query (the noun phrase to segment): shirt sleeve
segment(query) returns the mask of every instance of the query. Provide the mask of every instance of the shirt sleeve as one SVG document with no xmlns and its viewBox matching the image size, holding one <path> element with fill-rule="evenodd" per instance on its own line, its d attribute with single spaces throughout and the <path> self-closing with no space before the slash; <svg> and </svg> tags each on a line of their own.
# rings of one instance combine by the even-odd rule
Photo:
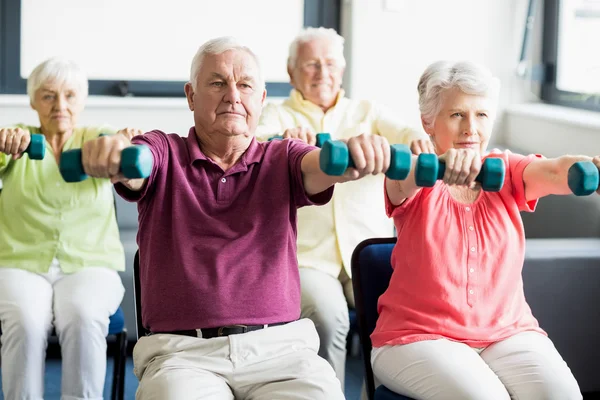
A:
<svg viewBox="0 0 600 400">
<path fill-rule="evenodd" d="M 149 191 L 166 162 L 169 148 L 168 140 L 166 134 L 160 131 L 151 131 L 143 135 L 135 136 L 132 140 L 132 145 L 146 145 L 151 151 L 153 158 L 153 163 L 151 173 L 146 182 L 145 186 L 139 191 L 132 191 L 122 184 L 118 183 L 114 185 L 117 193 L 124 199 L 131 202 L 135 202 L 139 201 L 145 197 Z"/>
<path fill-rule="evenodd" d="M 284 127 L 279 116 L 278 107 L 276 104 L 270 103 L 263 108 L 256 131 L 256 136 L 257 140 L 262 141 L 266 141 L 270 138 L 277 135 L 283 135 Z"/>
<path fill-rule="evenodd" d="M 525 185 L 523 179 L 523 174 L 526 167 L 535 159 L 541 159 L 544 157 L 538 154 L 522 155 L 506 151 L 505 154 L 505 160 L 508 164 L 505 179 L 510 180 L 511 190 L 513 196 L 520 211 L 533 212 L 537 205 L 538 199 L 527 201 L 525 193 Z"/>
<path fill-rule="evenodd" d="M 306 193 L 304 186 L 301 165 L 304 156 L 310 152 L 318 148 L 307 144 L 299 140 L 286 140 L 288 143 L 288 159 L 289 163 L 290 179 L 292 186 L 292 191 L 295 203 L 298 208 L 309 205 L 323 205 L 329 202 L 332 197 L 334 189 L 334 185 L 333 185 L 324 191 L 311 196 Z"/>
<path fill-rule="evenodd" d="M 389 142 L 391 144 L 402 144 L 409 145 L 413 140 L 420 139 L 426 139 L 427 137 L 424 132 L 422 132 L 413 127 L 409 126 L 400 118 L 396 114 L 391 112 L 388 108 L 376 105 L 374 105 L 375 117 L 374 123 L 375 133 L 385 137 Z"/>
</svg>

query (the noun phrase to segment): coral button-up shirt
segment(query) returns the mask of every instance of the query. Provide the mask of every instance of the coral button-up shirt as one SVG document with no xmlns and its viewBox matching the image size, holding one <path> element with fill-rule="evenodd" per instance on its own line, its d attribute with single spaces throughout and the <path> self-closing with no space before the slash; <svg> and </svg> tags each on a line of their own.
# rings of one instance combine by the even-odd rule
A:
<svg viewBox="0 0 600 400">
<path fill-rule="evenodd" d="M 525 234 L 519 211 L 533 211 L 538 200 L 526 201 L 523 177 L 524 168 L 537 156 L 523 156 L 507 152 L 489 155 L 504 159 L 506 170 L 505 183 L 500 192 L 481 192 L 472 204 L 461 204 L 450 195 L 447 185 L 439 180 L 433 188 L 425 188 L 399 206 L 393 206 L 386 195 L 386 212 L 393 219 L 398 233 L 398 241 L 392 253 L 391 261 L 394 271 L 388 288 L 378 301 L 379 318 L 372 338 L 373 346 L 395 345 L 443 338 L 464 343 L 473 347 L 484 347 L 524 331 L 533 330 L 544 334 L 525 300 L 522 277 L 525 248 Z"/>
</svg>

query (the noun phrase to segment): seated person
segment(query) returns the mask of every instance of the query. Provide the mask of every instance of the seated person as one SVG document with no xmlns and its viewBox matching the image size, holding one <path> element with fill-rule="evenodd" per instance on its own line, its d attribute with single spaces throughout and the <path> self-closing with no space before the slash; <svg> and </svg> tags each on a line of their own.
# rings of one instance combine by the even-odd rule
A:
<svg viewBox="0 0 600 400">
<path fill-rule="evenodd" d="M 382 191 L 383 175 L 374 175 L 336 188 L 332 201 L 321 207 L 308 207 L 298 210 L 298 262 L 300 270 L 302 317 L 312 319 L 320 338 L 319 354 L 331 364 L 344 388 L 346 341 L 349 329 L 348 307 L 354 307 L 350 260 L 354 249 L 362 240 L 372 237 L 393 236 L 393 223 L 385 214 Z M 397 115 L 370 101 L 348 99 L 341 88 L 346 63 L 344 57 L 344 39 L 332 29 L 318 28 L 306 28 L 291 42 L 287 68 L 293 88 L 289 97 L 281 104 L 270 103 L 263 109 L 256 135 L 263 140 L 280 134 L 287 138 L 296 138 L 310 144 L 316 144 L 316 133 L 329 132 L 333 139 L 349 138 L 362 133 L 384 136 L 390 143 L 408 143 L 424 135 L 409 128 Z"/>
<path fill-rule="evenodd" d="M 108 180 L 91 178 L 76 184 L 67 184 L 60 175 L 58 164 L 63 151 L 81 147 L 85 142 L 97 138 L 100 133 L 115 133 L 109 128 L 77 126 L 77 120 L 84 107 L 88 92 L 88 82 L 84 73 L 73 62 L 52 58 L 38 65 L 29 76 L 27 86 L 31 106 L 38 114 L 40 126 L 17 125 L 0 130 L 0 178 L 4 186 L 0 200 L 0 296 L 2 386 L 5 399 L 42 399 L 44 394 L 44 365 L 49 333 L 54 327 L 60 343 L 62 355 L 62 397 L 70 399 L 102 399 L 106 370 L 107 337 L 110 317 L 118 308 L 125 293 L 118 272 L 125 269 L 124 251 L 120 239 L 115 213 L 112 185 Z M 43 160 L 34 160 L 23 154 L 31 141 L 31 134 L 43 134 L 47 151 Z M 141 132 L 134 129 L 123 129 L 117 136 L 127 139 Z"/>
<path fill-rule="evenodd" d="M 421 76 L 418 86 L 419 102 L 423 126 L 438 156 L 446 165 L 445 177 L 430 188 L 416 186 L 413 170 L 405 181 L 386 180 L 386 208 L 398 231 L 398 243 L 393 251 L 391 260 L 394 271 L 388 288 L 379 300 L 378 308 L 380 315 L 372 335 L 373 349 L 371 360 L 376 379 L 393 391 L 415 399 L 581 399 L 582 395 L 573 374 L 533 315 L 525 299 L 521 274 L 524 260 L 525 238 L 520 211 L 534 211 L 538 199 L 551 194 L 566 195 L 571 193 L 567 183 L 567 172 L 575 162 L 592 159 L 585 156 L 564 156 L 548 160 L 536 155 L 525 156 L 508 152 L 485 155 L 495 121 L 500 82 L 484 68 L 468 62 L 453 63 L 441 61 L 430 65 Z M 475 181 L 485 157 L 501 157 L 507 170 L 503 187 L 499 192 L 484 192 Z"/>
<path fill-rule="evenodd" d="M 137 399 L 324 399 L 344 399 L 339 383 L 330 365 L 317 354 L 319 340 L 312 321 L 300 318 L 300 286 L 296 250 L 296 210 L 300 207 L 327 203 L 332 196 L 334 184 L 386 171 L 389 165 L 389 145 L 384 138 L 376 135 L 363 135 L 348 139 L 347 144 L 358 168 L 348 169 L 342 177 L 326 176 L 319 168 L 319 149 L 297 140 L 257 142 L 255 132 L 266 95 L 265 84 L 258 60 L 250 49 L 227 37 L 210 40 L 201 46 L 192 62 L 190 81 L 184 88 L 195 122 L 187 137 L 154 131 L 135 138 L 132 143 L 148 145 L 154 158 L 150 178 L 128 180 L 119 171 L 120 153 L 130 142 L 125 137 L 105 137 L 86 144 L 83 161 L 85 170 L 93 176 L 111 178 L 124 199 L 138 202 L 140 225 L 138 239 L 139 246 L 142 322 L 153 333 L 139 340 L 134 350 L 134 370 L 139 380 Z"/>
</svg>

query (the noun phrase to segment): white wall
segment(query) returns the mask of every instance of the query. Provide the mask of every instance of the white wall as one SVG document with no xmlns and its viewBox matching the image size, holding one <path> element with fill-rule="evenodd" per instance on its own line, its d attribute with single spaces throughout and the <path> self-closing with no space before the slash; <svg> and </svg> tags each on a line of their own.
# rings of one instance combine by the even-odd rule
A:
<svg viewBox="0 0 600 400">
<path fill-rule="evenodd" d="M 496 141 L 519 149 L 551 155 L 572 152 L 592 155 L 600 153 L 600 121 L 596 121 L 599 114 L 540 105 L 533 109 L 524 103 L 538 101 L 536 85 L 518 78 L 515 73 L 520 50 L 527 5 L 527 0 L 342 0 L 342 32 L 346 39 L 346 52 L 349 64 L 344 83 L 352 97 L 377 100 L 399 112 L 411 125 L 420 126 L 417 100 L 416 85 L 420 74 L 429 63 L 442 58 L 465 58 L 485 63 L 503 82 L 502 94 L 500 106 L 505 118 L 499 118 L 496 128 Z M 145 130 L 154 128 L 186 134 L 193 121 L 184 99 L 162 99 L 100 98 L 91 96 L 81 122 L 85 124 L 109 123 L 117 127 L 128 126 L 138 127 Z M 37 116 L 29 109 L 27 97 L 0 95 L 0 126 L 18 122 L 37 123 Z M 536 28 L 533 36 L 532 59 L 538 62 L 541 49 L 541 2 L 540 0 Z"/>
<path fill-rule="evenodd" d="M 416 85 L 422 72 L 432 62 L 443 59 L 458 60 L 463 59 L 482 63 L 490 68 L 495 75 L 501 79 L 503 86 L 501 94 L 500 112 L 509 104 L 533 97 L 530 89 L 517 79 L 515 72 L 519 56 L 527 5 L 526 0 L 358 0 L 344 0 L 343 33 L 351 45 L 349 52 L 352 60 L 346 84 L 354 97 L 376 99 L 400 113 L 411 124 L 420 126 Z M 498 142 L 502 139 L 502 122 L 500 117 L 497 126 Z"/>
</svg>

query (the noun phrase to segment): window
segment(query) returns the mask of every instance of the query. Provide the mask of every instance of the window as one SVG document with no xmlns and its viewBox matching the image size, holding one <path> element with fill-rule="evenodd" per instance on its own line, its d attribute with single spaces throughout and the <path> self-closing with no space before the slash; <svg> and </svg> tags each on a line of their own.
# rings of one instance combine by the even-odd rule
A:
<svg viewBox="0 0 600 400">
<path fill-rule="evenodd" d="M 600 38 L 600 0 L 545 0 L 544 13 L 544 31 L 543 58 L 546 65 L 547 76 L 542 89 L 542 99 L 550 103 L 592 110 L 600 111 L 600 52 L 598 52 L 598 38 Z"/>
<path fill-rule="evenodd" d="M 260 57 L 270 96 L 287 96 L 290 89 L 285 65 L 289 43 L 302 26 L 326 26 L 339 30 L 341 0 L 231 0 L 224 2 L 213 0 L 196 1 L 174 0 L 167 2 L 156 0 L 105 0 L 101 1 L 85 0 L 0 0 L 0 93 L 22 94 L 26 93 L 26 78 L 36 65 L 51 56 L 62 56 L 76 61 L 88 74 L 91 94 L 125 96 L 183 96 L 183 85 L 188 79 L 191 60 L 199 45 L 213 36 L 230 35 L 242 38 Z"/>
</svg>

